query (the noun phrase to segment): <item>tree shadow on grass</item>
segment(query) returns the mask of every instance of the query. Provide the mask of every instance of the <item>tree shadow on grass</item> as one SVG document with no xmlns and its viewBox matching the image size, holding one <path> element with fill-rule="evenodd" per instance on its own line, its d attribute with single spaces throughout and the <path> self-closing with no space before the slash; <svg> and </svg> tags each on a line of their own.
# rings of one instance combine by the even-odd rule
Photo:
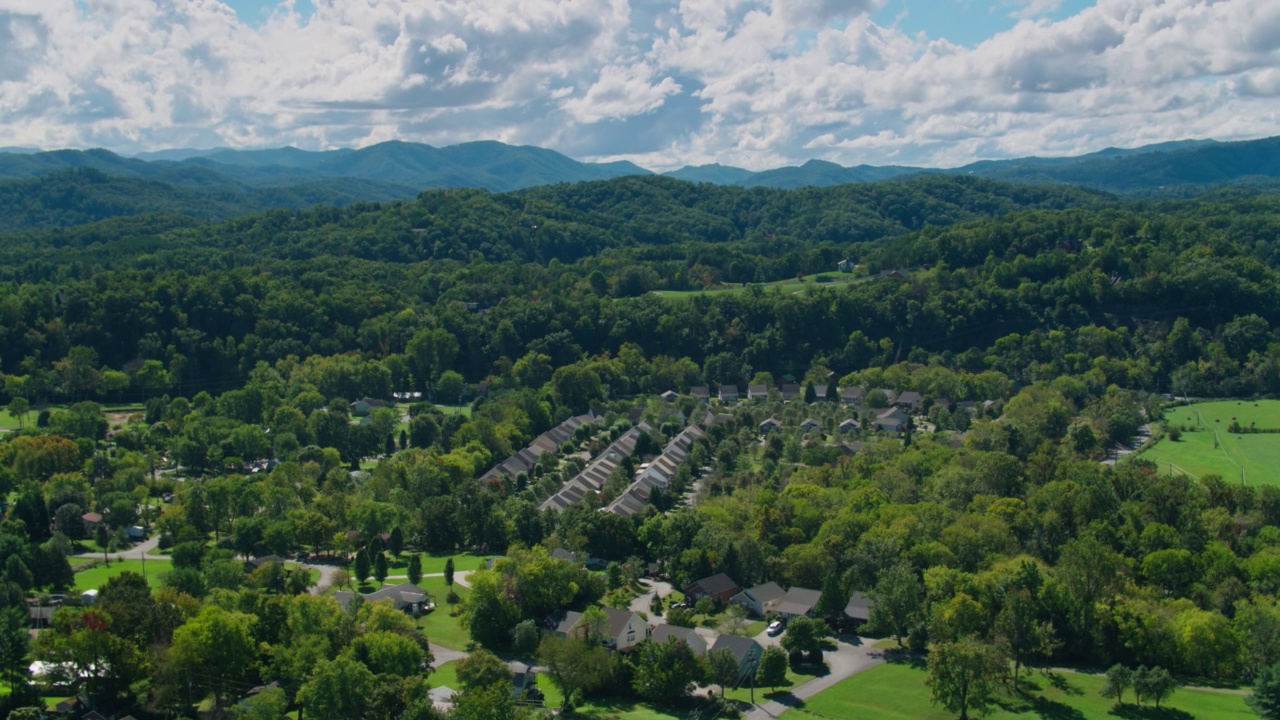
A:
<svg viewBox="0 0 1280 720">
<path fill-rule="evenodd" d="M 1109 711 L 1108 715 L 1130 720 L 1193 720 L 1193 716 L 1188 712 L 1175 708 L 1165 707 L 1157 708 L 1149 706 L 1140 707 L 1135 705 L 1125 704 L 1117 704 Z"/>
<path fill-rule="evenodd" d="M 928 666 L 924 654 L 913 652 L 905 648 L 890 648 L 880 651 L 880 655 L 887 663 L 899 665 L 906 665 L 915 669 L 924 669 Z"/>
<path fill-rule="evenodd" d="M 1046 679 L 1050 685 L 1066 695 L 1078 696 L 1083 694 L 1082 690 L 1070 684 L 1067 680 L 1065 675 L 1049 669 L 1043 669 L 1040 672 Z"/>
</svg>

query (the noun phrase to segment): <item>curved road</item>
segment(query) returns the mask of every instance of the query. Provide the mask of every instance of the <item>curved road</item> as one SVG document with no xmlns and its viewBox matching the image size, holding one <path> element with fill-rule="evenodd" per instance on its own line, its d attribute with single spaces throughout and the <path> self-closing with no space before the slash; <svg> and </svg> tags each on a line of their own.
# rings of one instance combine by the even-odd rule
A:
<svg viewBox="0 0 1280 720">
<path fill-rule="evenodd" d="M 757 705 L 743 715 L 746 720 L 771 720 L 784 712 L 853 675 L 885 662 L 883 652 L 872 647 L 873 639 L 859 638 L 857 645 L 837 640 L 837 649 L 823 654 L 829 669 L 828 674 L 813 679 L 798 686 L 787 692 L 775 695 L 773 699 Z M 763 644 L 776 644 L 779 638 L 768 638 L 763 634 L 755 639 Z"/>
</svg>

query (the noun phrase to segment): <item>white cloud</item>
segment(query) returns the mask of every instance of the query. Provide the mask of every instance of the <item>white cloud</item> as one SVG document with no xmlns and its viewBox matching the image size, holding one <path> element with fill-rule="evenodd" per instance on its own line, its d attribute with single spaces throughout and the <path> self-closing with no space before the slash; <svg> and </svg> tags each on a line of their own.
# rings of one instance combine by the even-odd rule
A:
<svg viewBox="0 0 1280 720">
<path fill-rule="evenodd" d="M 580 157 L 627 158 L 658 168 L 714 161 L 758 168 L 817 157 L 843 163 L 959 164 L 983 157 L 1069 153 L 1188 137 L 1244 138 L 1280 134 L 1274 98 L 1280 95 L 1280 5 L 1273 0 L 1105 0 L 1060 22 L 1043 19 L 1061 8 L 1058 0 L 1010 0 L 1002 6 L 1022 20 L 971 48 L 877 24 L 871 19 L 881 0 L 400 0 L 314 0 L 315 12 L 305 18 L 284 3 L 259 26 L 246 25 L 218 0 L 0 0 L 0 145 L 104 146 L 125 152 L 171 146 L 362 145 L 394 138 L 442 144 L 488 138 L 555 147 Z"/>
</svg>

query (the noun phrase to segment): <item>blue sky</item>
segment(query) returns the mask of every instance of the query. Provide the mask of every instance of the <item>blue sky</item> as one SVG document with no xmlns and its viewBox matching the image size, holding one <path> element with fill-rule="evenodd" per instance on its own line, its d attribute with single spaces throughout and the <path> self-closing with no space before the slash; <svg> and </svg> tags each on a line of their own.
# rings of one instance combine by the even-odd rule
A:
<svg viewBox="0 0 1280 720">
<path fill-rule="evenodd" d="M 1243 139 L 1280 135 L 1280 9 L 1277 0 L 569 0 L 298 0 L 285 7 L 268 0 L 168 0 L 164 2 L 85 2 L 81 0 L 0 0 L 0 146 L 106 148 L 124 153 L 183 147 L 360 147 L 392 139 L 445 145 L 487 139 L 546 147 L 586 160 L 627 159 L 657 170 L 714 162 L 757 169 L 821 159 L 844 164 L 958 165 L 980 159 L 1064 155 L 1190 138 Z"/>
</svg>

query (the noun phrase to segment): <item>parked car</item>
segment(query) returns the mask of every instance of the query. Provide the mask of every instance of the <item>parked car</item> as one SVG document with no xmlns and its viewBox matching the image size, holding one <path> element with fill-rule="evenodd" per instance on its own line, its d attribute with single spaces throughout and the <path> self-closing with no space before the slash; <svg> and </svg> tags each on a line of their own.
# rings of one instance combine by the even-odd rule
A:
<svg viewBox="0 0 1280 720">
<path fill-rule="evenodd" d="M 781 620 L 775 620 L 767 626 L 766 632 L 770 636 L 776 636 L 782 633 L 785 628 L 785 623 Z"/>
</svg>

